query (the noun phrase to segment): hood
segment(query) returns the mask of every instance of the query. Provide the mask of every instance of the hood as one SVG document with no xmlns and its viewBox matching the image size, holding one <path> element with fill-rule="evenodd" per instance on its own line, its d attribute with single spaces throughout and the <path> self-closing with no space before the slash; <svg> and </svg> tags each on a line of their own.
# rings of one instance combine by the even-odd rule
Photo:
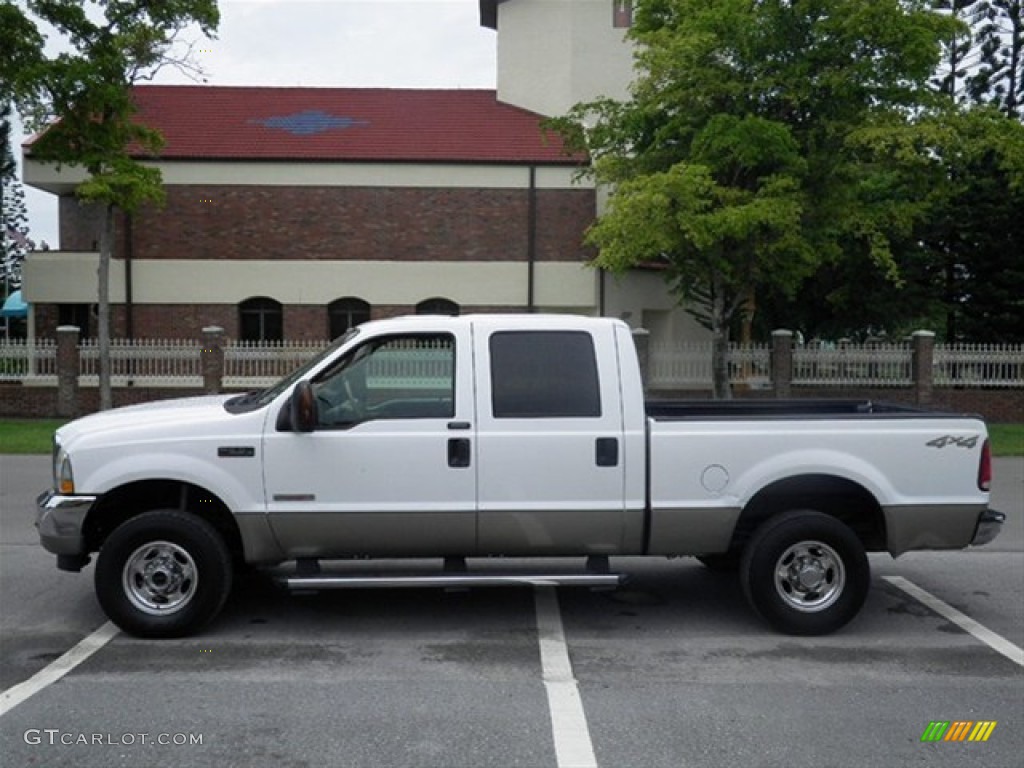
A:
<svg viewBox="0 0 1024 768">
<path fill-rule="evenodd" d="M 232 418 L 224 408 L 224 403 L 235 395 L 211 395 L 195 397 L 173 399 L 117 408 L 92 414 L 70 422 L 57 430 L 57 438 L 65 448 L 81 437 L 120 432 L 150 431 L 155 427 L 185 427 L 200 420 L 212 426 L 219 420 Z"/>
</svg>

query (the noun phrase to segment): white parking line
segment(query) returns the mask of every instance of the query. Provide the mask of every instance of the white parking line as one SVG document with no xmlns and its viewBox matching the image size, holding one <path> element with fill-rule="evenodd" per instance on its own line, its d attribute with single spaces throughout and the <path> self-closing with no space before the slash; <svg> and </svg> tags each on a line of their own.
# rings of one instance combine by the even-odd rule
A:
<svg viewBox="0 0 1024 768">
<path fill-rule="evenodd" d="M 105 645 L 120 632 L 113 623 L 108 621 L 61 656 L 27 680 L 8 689 L 0 695 L 0 717 L 36 693 L 63 677 Z"/>
<path fill-rule="evenodd" d="M 885 576 L 884 579 L 922 603 L 936 613 L 942 616 L 1017 664 L 1024 667 L 1024 649 L 1016 645 L 962 613 L 903 577 L 895 576 Z"/>
<path fill-rule="evenodd" d="M 568 654 L 555 586 L 535 586 L 535 601 L 542 671 L 549 705 L 557 764 L 559 768 L 596 768 L 597 764 L 579 691 Z"/>
</svg>

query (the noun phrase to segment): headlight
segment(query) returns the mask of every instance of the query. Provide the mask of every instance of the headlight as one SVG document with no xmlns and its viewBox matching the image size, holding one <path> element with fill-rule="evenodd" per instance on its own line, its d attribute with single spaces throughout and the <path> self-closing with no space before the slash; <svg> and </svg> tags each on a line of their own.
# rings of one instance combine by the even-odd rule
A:
<svg viewBox="0 0 1024 768">
<path fill-rule="evenodd" d="M 74 494 L 75 488 L 72 468 L 70 457 L 60 444 L 55 440 L 54 444 L 53 459 L 53 470 L 54 486 L 58 493 L 63 494 Z"/>
</svg>

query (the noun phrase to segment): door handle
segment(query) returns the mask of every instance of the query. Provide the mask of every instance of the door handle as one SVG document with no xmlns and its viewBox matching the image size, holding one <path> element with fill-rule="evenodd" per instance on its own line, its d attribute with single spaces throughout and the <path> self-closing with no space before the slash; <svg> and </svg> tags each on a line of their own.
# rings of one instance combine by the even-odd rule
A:
<svg viewBox="0 0 1024 768">
<path fill-rule="evenodd" d="M 467 438 L 450 438 L 448 441 L 448 466 L 454 468 L 466 468 L 471 466 L 471 441 Z"/>
<path fill-rule="evenodd" d="M 595 461 L 597 466 L 602 467 L 613 467 L 618 466 L 619 452 L 619 446 L 618 439 L 613 437 L 605 437 L 601 438 L 597 438 L 595 446 Z"/>
</svg>

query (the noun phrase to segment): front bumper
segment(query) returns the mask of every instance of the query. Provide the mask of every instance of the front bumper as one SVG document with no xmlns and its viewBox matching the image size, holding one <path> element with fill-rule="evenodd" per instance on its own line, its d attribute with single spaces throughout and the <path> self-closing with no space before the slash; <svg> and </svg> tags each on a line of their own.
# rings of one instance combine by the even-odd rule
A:
<svg viewBox="0 0 1024 768">
<path fill-rule="evenodd" d="M 1005 514 L 988 508 L 979 515 L 974 535 L 971 542 L 971 546 L 980 546 L 988 543 L 995 539 L 1001 530 L 1006 518 Z"/>
<path fill-rule="evenodd" d="M 39 534 L 41 545 L 48 551 L 57 555 L 59 559 L 63 556 L 83 556 L 87 554 L 83 530 L 84 520 L 98 497 L 85 495 L 67 496 L 60 495 L 49 489 L 37 498 L 37 512 L 35 524 Z"/>
</svg>

